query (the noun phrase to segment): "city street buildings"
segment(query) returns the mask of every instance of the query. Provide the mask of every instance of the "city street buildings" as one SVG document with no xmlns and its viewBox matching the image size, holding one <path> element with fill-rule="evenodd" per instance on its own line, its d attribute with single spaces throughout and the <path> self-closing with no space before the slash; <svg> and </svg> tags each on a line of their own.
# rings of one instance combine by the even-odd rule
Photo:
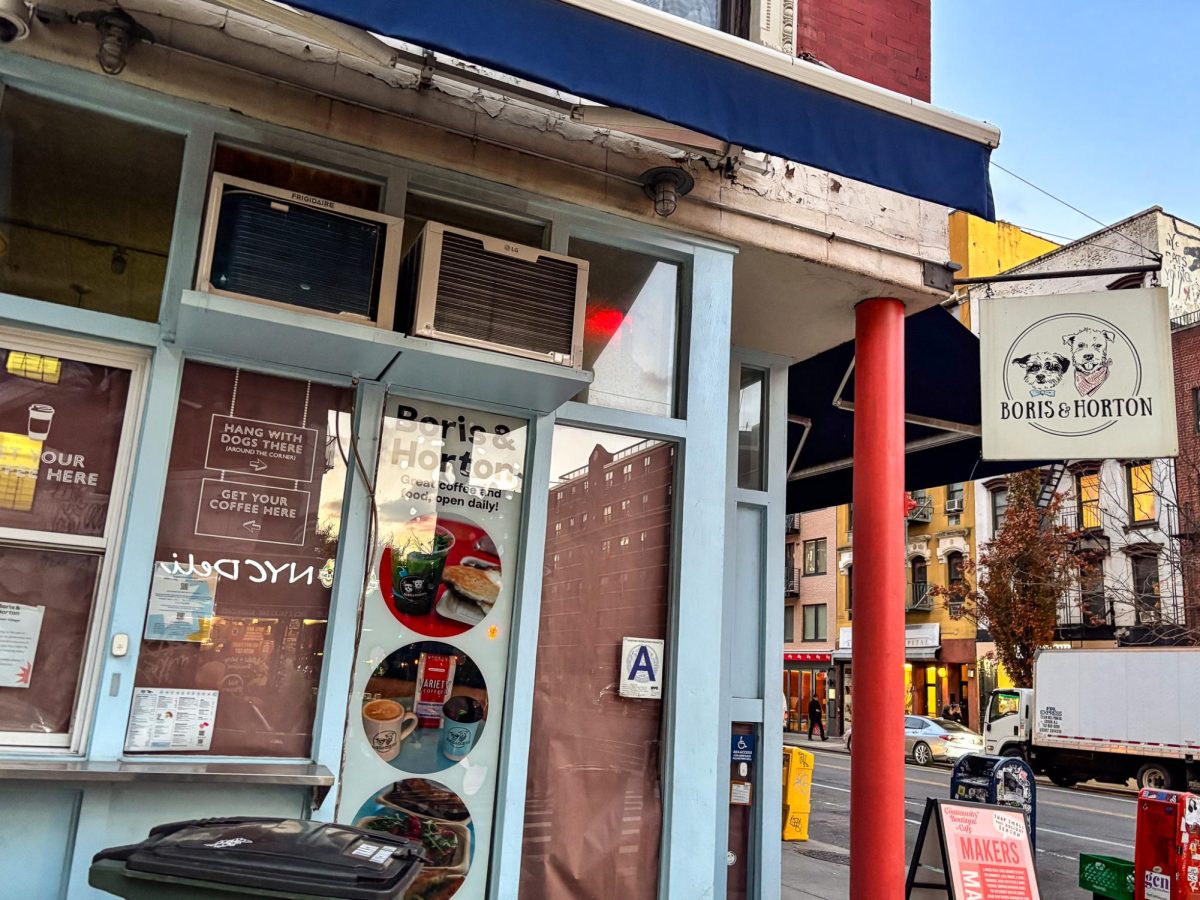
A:
<svg viewBox="0 0 1200 900">
<path fill-rule="evenodd" d="M 834 553 L 836 546 L 836 511 L 833 507 L 813 512 L 788 515 L 785 542 L 784 673 L 784 693 L 788 708 L 787 730 L 807 733 L 809 726 L 808 706 L 815 696 L 826 711 L 824 722 L 828 730 L 836 727 L 838 706 L 831 654 L 835 646 L 833 626 L 836 621 L 838 573 Z"/>
<path fill-rule="evenodd" d="M 784 624 L 784 524 L 791 365 L 863 335 L 863 378 L 896 385 L 900 317 L 933 308 L 949 293 L 947 205 L 992 214 L 986 167 L 997 129 L 928 107 L 928 3 L 671 4 L 692 20 L 623 2 L 474 4 L 454 17 L 440 4 L 144 0 L 118 11 L 67 0 L 0 55 L 0 588 L 8 653 L 0 664 L 0 858 L 12 896 L 89 898 L 88 867 L 98 849 L 141 840 L 156 823 L 214 816 L 270 815 L 378 825 L 414 801 L 456 820 L 424 882 L 447 882 L 457 898 L 778 896 L 781 716 Z M 886 826 L 858 838 L 859 878 L 901 878 L 903 795 L 858 781 Z M 901 461 L 892 441 L 862 443 L 885 483 Z M 729 754 L 735 733 L 761 749 L 742 773 Z M 891 659 L 889 643 L 859 638 L 867 664 Z M 867 579 L 858 603 L 886 614 L 881 588 Z M 866 497 L 866 514 L 899 502 L 900 489 Z M 860 525 L 859 551 L 896 536 Z M 896 397 L 864 399 L 900 421 Z"/>
<path fill-rule="evenodd" d="M 1079 546 L 1093 561 L 1060 604 L 1056 641 L 1076 647 L 1165 645 L 1194 642 L 1197 634 L 1188 628 L 1185 612 L 1185 573 L 1191 569 L 1191 555 L 1182 521 L 1186 516 L 1179 500 L 1195 481 L 1184 478 L 1177 493 L 1177 461 L 1169 459 L 1074 459 L 1047 471 L 1048 488 L 1062 495 L 1059 523 L 1080 534 Z M 1008 274 L 1028 274 L 1031 279 L 971 289 L 972 305 L 982 296 L 1005 297 L 1131 288 L 1160 284 L 1167 289 L 1174 323 L 1186 323 L 1200 306 L 1200 228 L 1155 207 L 1008 270 Z M 981 481 L 977 488 L 991 499 L 977 508 L 976 520 L 981 542 L 990 539 L 1002 519 L 1006 493 L 1004 478 Z M 1188 393 L 1189 340 L 1177 333 L 1174 343 L 1179 390 Z M 1089 270 L 1156 264 L 1156 255 L 1162 255 L 1161 273 L 1089 274 Z M 1177 404 L 1182 451 L 1195 427 L 1195 418 Z M 1069 278 L 1037 279 L 1038 272 L 1079 272 Z"/>
</svg>

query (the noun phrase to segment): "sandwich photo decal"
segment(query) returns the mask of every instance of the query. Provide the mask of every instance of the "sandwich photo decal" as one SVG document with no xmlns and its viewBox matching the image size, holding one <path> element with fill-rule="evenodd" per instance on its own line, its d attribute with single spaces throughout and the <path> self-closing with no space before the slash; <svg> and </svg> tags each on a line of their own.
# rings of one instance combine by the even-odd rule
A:
<svg viewBox="0 0 1200 900">
<path fill-rule="evenodd" d="M 1139 456 L 1168 456 L 1176 454 L 1178 440 L 1174 425 L 1174 393 L 1167 295 L 1162 287 L 1036 297 L 990 297 L 981 299 L 980 333 L 983 458 L 1046 460 L 1079 457 Z"/>
<path fill-rule="evenodd" d="M 385 602 L 398 621 L 419 634 L 434 637 L 446 637 L 461 634 L 483 621 L 493 609 L 504 586 L 501 561 L 496 545 L 483 527 L 460 517 L 433 514 L 414 518 L 393 533 L 382 554 L 379 575 L 380 586 Z"/>
</svg>

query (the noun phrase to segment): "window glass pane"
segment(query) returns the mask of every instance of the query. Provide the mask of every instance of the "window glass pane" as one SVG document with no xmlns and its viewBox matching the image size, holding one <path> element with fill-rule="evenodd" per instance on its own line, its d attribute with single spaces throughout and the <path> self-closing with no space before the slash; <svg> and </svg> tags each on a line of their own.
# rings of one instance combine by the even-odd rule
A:
<svg viewBox="0 0 1200 900">
<path fill-rule="evenodd" d="M 673 414 L 677 337 L 679 266 L 647 255 L 576 238 L 569 242 L 569 255 L 590 261 L 588 297 L 584 339 L 584 368 L 594 373 L 594 383 L 574 399 L 593 404 L 665 416 Z"/>
<path fill-rule="evenodd" d="M 0 349 L 0 521 L 0 526 L 94 537 L 104 535 L 130 381 L 129 370 L 37 354 L 27 349 Z"/>
<path fill-rule="evenodd" d="M 816 629 L 815 640 L 822 641 L 826 639 L 827 629 L 827 618 L 828 608 L 824 605 L 816 606 Z"/>
<path fill-rule="evenodd" d="M 214 171 L 259 183 L 289 190 L 366 210 L 379 211 L 383 191 L 381 183 L 350 177 L 342 173 L 305 165 L 294 160 L 256 153 L 238 147 L 222 145 L 216 148 L 213 165 Z"/>
<path fill-rule="evenodd" d="M 1100 528 L 1102 524 L 1099 501 L 1100 483 L 1099 472 L 1077 476 L 1077 493 L 1080 510 L 1080 529 L 1086 529 Z"/>
<path fill-rule="evenodd" d="M 794 630 L 796 606 L 786 606 L 784 618 L 784 640 L 789 643 L 794 641 Z"/>
<path fill-rule="evenodd" d="M 1151 464 L 1147 463 L 1128 467 L 1132 521 L 1137 522 L 1155 521 L 1156 517 L 1156 501 L 1153 484 Z"/>
<path fill-rule="evenodd" d="M 720 24 L 720 0 L 636 0 L 644 5 L 678 16 L 708 27 L 717 28 Z"/>
<path fill-rule="evenodd" d="M 743 368 L 741 372 L 741 382 L 739 395 L 738 444 L 738 488 L 761 491 L 765 489 L 763 457 L 765 450 L 763 428 L 765 417 L 764 407 L 765 399 L 765 371 Z"/>
<path fill-rule="evenodd" d="M 540 898 L 581 897 L 657 898 L 663 791 L 661 768 L 662 704 L 659 700 L 624 698 L 617 693 L 623 636 L 666 639 L 669 619 L 673 504 L 669 491 L 674 472 L 671 444 L 558 426 L 554 435 L 551 494 L 556 495 L 584 477 L 600 483 L 599 473 L 628 460 L 652 459 L 645 481 L 635 486 L 618 484 L 592 492 L 620 497 L 626 490 L 649 491 L 653 499 L 647 510 L 637 507 L 601 527 L 547 532 L 546 557 L 577 551 L 574 563 L 548 574 L 544 580 L 536 676 L 533 694 L 533 742 L 530 752 L 520 895 Z M 600 543 L 644 530 L 648 540 L 605 556 Z M 594 508 L 603 499 L 582 493 L 571 501 Z M 581 838 L 604 852 L 582 851 Z"/>
<path fill-rule="evenodd" d="M 405 203 L 404 228 L 402 251 L 405 255 L 419 237 L 427 222 L 432 221 L 493 237 L 503 238 L 521 244 L 545 249 L 548 232 L 545 222 L 525 219 L 482 207 L 420 193 L 408 193 Z"/>
<path fill-rule="evenodd" d="M 65 735 L 70 731 L 100 563 L 99 556 L 0 545 L 0 697 L 0 732 Z"/>
<path fill-rule="evenodd" d="M 157 319 L 173 223 L 184 141 L 180 137 L 8 89 L 4 93 L 0 112 L 0 291 L 77 307 L 152 321 Z"/>
<path fill-rule="evenodd" d="M 133 721 L 125 743 L 128 751 L 186 750 L 224 755 L 303 757 L 309 756 L 338 540 L 350 431 L 351 390 L 193 362 L 184 367 L 148 611 L 135 681 Z M 146 730 L 142 715 L 153 703 L 213 702 L 217 704 L 209 746 L 173 746 Z"/>
</svg>

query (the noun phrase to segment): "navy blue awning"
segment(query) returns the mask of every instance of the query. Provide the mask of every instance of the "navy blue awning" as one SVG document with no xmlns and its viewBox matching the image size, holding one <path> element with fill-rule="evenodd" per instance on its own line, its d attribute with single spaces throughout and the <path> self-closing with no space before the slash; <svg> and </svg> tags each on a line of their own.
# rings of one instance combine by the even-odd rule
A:
<svg viewBox="0 0 1200 900">
<path fill-rule="evenodd" d="M 905 319 L 905 380 L 906 442 L 905 488 L 909 491 L 997 476 L 1037 467 L 1045 463 L 1026 461 L 982 461 L 980 436 L 968 432 L 979 427 L 981 419 L 979 339 L 940 305 Z M 839 395 L 846 405 L 854 405 L 854 376 L 846 376 L 855 354 L 853 340 L 792 366 L 789 371 L 789 396 L 788 457 L 793 463 L 787 491 L 787 512 L 797 513 L 851 502 L 853 481 L 853 411 L 833 405 Z M 915 422 L 941 422 L 939 427 Z M 800 418 L 811 421 L 811 426 L 795 421 Z"/>
<path fill-rule="evenodd" d="M 746 147 L 993 220 L 995 216 L 988 172 L 989 144 L 819 88 L 751 64 L 558 0 L 455 0 L 451 3 L 410 0 L 299 0 L 296 7 L 378 34 L 412 43 L 596 101 L 648 115 Z"/>
</svg>

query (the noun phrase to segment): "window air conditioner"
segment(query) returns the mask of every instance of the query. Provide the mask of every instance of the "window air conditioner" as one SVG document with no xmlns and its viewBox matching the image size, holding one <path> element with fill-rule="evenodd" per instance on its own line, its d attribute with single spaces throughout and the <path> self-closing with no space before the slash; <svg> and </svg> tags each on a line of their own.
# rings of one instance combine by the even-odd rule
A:
<svg viewBox="0 0 1200 900">
<path fill-rule="evenodd" d="M 397 328 L 411 334 L 578 368 L 582 367 L 583 330 L 589 262 L 429 221 L 400 267 Z"/>
<path fill-rule="evenodd" d="M 391 330 L 394 321 L 395 295 L 403 224 L 401 219 L 284 189 L 264 185 L 222 174 L 213 174 L 197 275 L 197 290 L 245 300 L 299 308 L 315 314 L 347 318 Z"/>
<path fill-rule="evenodd" d="M 948 513 L 961 513 L 963 510 L 963 499 L 960 498 L 956 499 L 947 499 L 945 505 L 945 511 Z"/>
</svg>

